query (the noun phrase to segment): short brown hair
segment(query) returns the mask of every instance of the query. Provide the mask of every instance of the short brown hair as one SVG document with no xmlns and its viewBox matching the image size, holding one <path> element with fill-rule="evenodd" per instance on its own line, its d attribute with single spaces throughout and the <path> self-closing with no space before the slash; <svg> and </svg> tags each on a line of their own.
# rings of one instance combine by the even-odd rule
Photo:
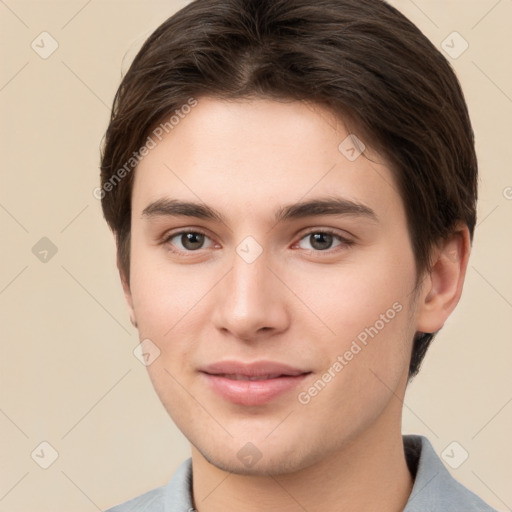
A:
<svg viewBox="0 0 512 512">
<path fill-rule="evenodd" d="M 472 238 L 476 219 L 477 169 L 473 132 L 460 84 L 448 62 L 418 28 L 393 7 L 379 0 L 212 0 L 196 0 L 179 11 L 158 27 L 142 46 L 117 90 L 101 156 L 101 197 L 104 216 L 116 236 L 120 266 L 124 278 L 129 282 L 132 172 L 138 162 L 132 157 L 158 123 L 194 98 L 209 96 L 224 98 L 260 97 L 305 100 L 323 105 L 355 122 L 362 138 L 383 155 L 391 165 L 405 206 L 418 275 L 428 269 L 432 245 L 449 235 L 459 220 L 467 224 Z M 435 333 L 418 333 L 415 339 L 409 374 L 410 379 L 417 373 L 424 355 Z"/>
</svg>

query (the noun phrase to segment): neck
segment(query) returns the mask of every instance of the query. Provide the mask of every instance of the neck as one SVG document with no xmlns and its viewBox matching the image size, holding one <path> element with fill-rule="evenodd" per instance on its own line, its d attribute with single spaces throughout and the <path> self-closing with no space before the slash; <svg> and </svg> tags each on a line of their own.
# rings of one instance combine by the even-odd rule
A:
<svg viewBox="0 0 512 512">
<path fill-rule="evenodd" d="M 413 480 L 407 466 L 399 425 L 391 432 L 380 424 L 373 427 L 346 444 L 326 459 L 293 473 L 266 476 L 240 475 L 224 471 L 211 464 L 192 446 L 194 508 L 199 512 L 215 512 L 277 510 L 284 512 L 294 512 L 308 510 L 321 510 L 325 512 L 348 510 L 355 512 L 378 510 L 382 512 L 397 512 L 403 510 L 411 493 Z"/>
</svg>

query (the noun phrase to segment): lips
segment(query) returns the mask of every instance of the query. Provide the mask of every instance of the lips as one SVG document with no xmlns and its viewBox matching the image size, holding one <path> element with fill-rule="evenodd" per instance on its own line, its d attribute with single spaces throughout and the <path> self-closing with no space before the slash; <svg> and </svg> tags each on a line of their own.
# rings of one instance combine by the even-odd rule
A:
<svg viewBox="0 0 512 512">
<path fill-rule="evenodd" d="M 261 376 L 251 376 L 239 374 L 216 374 L 219 376 L 233 380 L 246 380 L 250 381 L 263 380 L 277 378 L 285 375 L 281 374 L 268 374 Z"/>
<path fill-rule="evenodd" d="M 205 366 L 200 371 L 204 376 L 210 388 L 223 398 L 235 404 L 249 406 L 263 405 L 290 391 L 300 384 L 310 371 L 305 370 L 277 362 L 265 361 L 246 363 L 231 361 L 225 361 Z"/>
<path fill-rule="evenodd" d="M 308 371 L 293 367 L 282 363 L 269 361 L 258 361 L 250 363 L 246 363 L 234 361 L 225 361 L 214 363 L 204 367 L 200 370 L 208 374 L 217 375 L 232 376 L 234 375 L 250 377 L 262 377 L 273 378 L 281 376 L 294 376 L 309 372 Z"/>
</svg>

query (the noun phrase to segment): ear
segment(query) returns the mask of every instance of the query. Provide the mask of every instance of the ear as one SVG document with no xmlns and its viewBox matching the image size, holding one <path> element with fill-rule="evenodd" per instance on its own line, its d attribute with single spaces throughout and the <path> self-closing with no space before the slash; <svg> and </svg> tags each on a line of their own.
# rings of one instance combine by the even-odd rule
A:
<svg viewBox="0 0 512 512">
<path fill-rule="evenodd" d="M 458 224 L 452 234 L 437 245 L 433 251 L 431 260 L 432 264 L 430 269 L 425 275 L 418 303 L 416 331 L 432 334 L 442 328 L 445 322 L 456 306 L 462 293 L 463 285 L 471 248 L 471 244 L 468 227 L 464 224 Z"/>
<path fill-rule="evenodd" d="M 127 301 L 130 319 L 131 322 L 134 327 L 137 328 L 137 323 L 133 304 L 133 300 L 131 292 L 129 280 L 124 272 L 120 263 L 119 257 L 117 257 L 117 266 L 119 273 L 124 293 L 126 301 Z"/>
</svg>

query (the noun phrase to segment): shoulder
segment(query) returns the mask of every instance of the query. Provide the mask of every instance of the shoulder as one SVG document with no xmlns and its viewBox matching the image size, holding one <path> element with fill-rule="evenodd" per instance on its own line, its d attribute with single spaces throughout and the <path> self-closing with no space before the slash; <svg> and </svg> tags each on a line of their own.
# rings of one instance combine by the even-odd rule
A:
<svg viewBox="0 0 512 512">
<path fill-rule="evenodd" d="M 411 435 L 403 436 L 404 446 L 408 464 L 411 471 L 416 473 L 413 488 L 404 512 L 461 512 L 497 512 L 475 494 L 457 481 L 449 472 L 435 451 L 429 440 L 425 436 Z"/>
<path fill-rule="evenodd" d="M 163 486 L 149 491 L 139 496 L 107 510 L 106 512 L 164 512 L 165 494 L 165 486 Z"/>
<path fill-rule="evenodd" d="M 191 459 L 189 458 L 182 463 L 178 468 L 167 485 L 156 488 L 141 495 L 105 511 L 106 512 L 166 512 L 171 510 L 176 511 L 187 511 L 192 509 L 191 502 L 191 490 L 192 472 Z"/>
</svg>

